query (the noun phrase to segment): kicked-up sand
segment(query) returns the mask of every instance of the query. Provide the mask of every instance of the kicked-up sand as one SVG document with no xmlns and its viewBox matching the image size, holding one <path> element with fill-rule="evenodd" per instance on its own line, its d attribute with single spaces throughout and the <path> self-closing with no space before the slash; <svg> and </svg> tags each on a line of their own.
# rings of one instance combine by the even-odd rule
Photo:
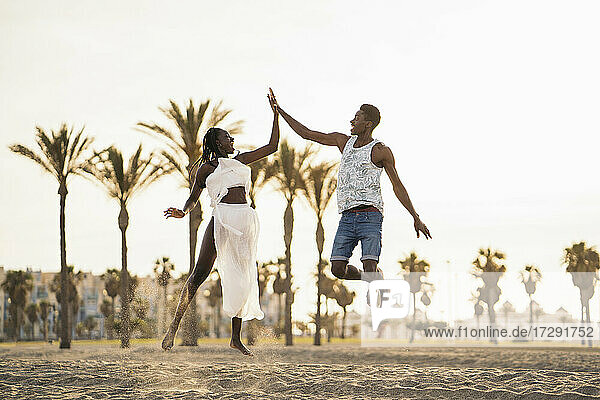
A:
<svg viewBox="0 0 600 400">
<path fill-rule="evenodd" d="M 291 347 L 270 343 L 252 347 L 255 357 L 243 356 L 224 342 L 202 343 L 197 347 L 177 347 L 166 353 L 159 348 L 159 343 L 133 343 L 131 348 L 123 350 L 115 343 L 75 342 L 70 350 L 59 350 L 56 344 L 0 345 L 0 399 L 316 399 L 510 399 L 514 398 L 553 399 L 600 398 L 600 350 L 596 348 L 521 348 L 489 347 L 467 348 L 362 348 L 357 344 L 328 344 L 318 347 L 307 344 L 297 344 Z"/>
</svg>

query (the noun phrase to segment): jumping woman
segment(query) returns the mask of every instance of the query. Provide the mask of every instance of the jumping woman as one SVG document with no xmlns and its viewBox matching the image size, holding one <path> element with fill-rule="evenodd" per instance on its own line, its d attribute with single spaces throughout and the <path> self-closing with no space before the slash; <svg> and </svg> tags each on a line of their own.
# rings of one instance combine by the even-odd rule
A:
<svg viewBox="0 0 600 400">
<path fill-rule="evenodd" d="M 246 355 L 253 355 L 242 343 L 240 336 L 242 321 L 254 319 L 262 319 L 264 315 L 260 308 L 259 300 L 256 259 L 257 243 L 259 224 L 256 212 L 248 203 L 246 197 L 249 189 L 251 169 L 246 165 L 275 153 L 278 147 L 279 138 L 278 111 L 274 97 L 271 92 L 268 97 L 274 116 L 270 140 L 268 144 L 255 150 L 239 154 L 231 159 L 229 155 L 234 153 L 233 139 L 226 130 L 214 127 L 207 130 L 203 140 L 203 151 L 190 195 L 182 210 L 172 207 L 163 212 L 166 217 L 182 218 L 194 208 L 203 189 L 207 188 L 213 210 L 213 215 L 208 225 L 202 241 L 197 262 L 182 291 L 174 318 L 162 342 L 162 349 L 167 350 L 171 349 L 181 320 L 189 304 L 200 286 L 209 275 L 216 260 L 216 267 L 220 275 L 223 292 L 223 310 L 232 320 L 232 329 L 230 347 L 237 349 Z"/>
</svg>

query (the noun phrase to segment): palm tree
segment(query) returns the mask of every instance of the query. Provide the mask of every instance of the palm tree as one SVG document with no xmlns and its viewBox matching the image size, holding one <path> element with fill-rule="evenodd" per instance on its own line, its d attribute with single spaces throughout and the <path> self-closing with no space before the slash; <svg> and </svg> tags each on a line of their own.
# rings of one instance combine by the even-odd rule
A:
<svg viewBox="0 0 600 400">
<path fill-rule="evenodd" d="M 329 303 L 328 299 L 335 299 L 336 292 L 335 287 L 337 282 L 337 278 L 332 278 L 325 274 L 324 273 L 321 280 L 321 284 L 320 291 L 325 297 L 326 314 L 329 314 L 329 309 L 328 307 Z"/>
<path fill-rule="evenodd" d="M 286 285 L 285 272 L 283 272 L 280 266 L 276 273 L 275 278 L 273 282 L 273 289 L 274 293 L 278 296 L 278 308 L 277 331 L 281 333 L 281 327 L 283 319 L 283 308 L 282 299 L 286 292 Z M 284 273 L 282 277 L 282 272 Z"/>
<path fill-rule="evenodd" d="M 42 329 L 44 341 L 48 341 L 48 317 L 51 311 L 51 307 L 50 303 L 46 300 L 41 300 L 39 304 L 39 312 L 40 318 L 42 322 Z"/>
<path fill-rule="evenodd" d="M 10 150 L 32 160 L 57 179 L 59 186 L 58 193 L 60 197 L 60 246 L 61 268 L 61 285 L 66 288 L 67 282 L 67 273 L 65 221 L 65 215 L 66 197 L 68 193 L 67 186 L 68 178 L 72 175 L 81 174 L 86 161 L 84 155 L 93 140 L 83 136 L 83 129 L 76 134 L 63 123 L 58 132 L 52 131 L 51 137 L 40 127 L 36 127 L 37 132 L 36 140 L 41 153 L 37 153 L 25 146 L 18 144 L 10 145 Z M 60 348 L 70 348 L 70 321 L 71 313 L 65 298 L 65 303 L 61 303 L 60 312 L 61 325 Z"/>
<path fill-rule="evenodd" d="M 126 207 L 132 196 L 146 188 L 158 179 L 172 171 L 171 167 L 161 160 L 155 161 L 158 157 L 151 153 L 147 158 L 142 158 L 142 145 L 140 144 L 137 150 L 130 159 L 126 169 L 121 152 L 112 146 L 95 155 L 84 170 L 97 180 L 106 190 L 108 195 L 119 203 L 120 211 L 117 222 L 121 233 L 121 270 L 120 274 L 121 284 L 121 347 L 129 347 L 130 332 L 129 319 L 129 303 L 128 292 L 129 286 L 128 282 L 126 233 L 129 223 L 129 215 Z"/>
<path fill-rule="evenodd" d="M 63 280 L 62 273 L 59 275 L 54 275 L 53 279 L 50 283 L 50 291 L 54 292 L 57 302 L 62 305 L 64 300 L 67 304 L 66 306 L 70 311 L 72 316 L 76 316 L 78 312 L 80 303 L 80 297 L 77 290 L 77 286 L 83 278 L 83 273 L 80 271 L 74 274 L 74 266 L 70 265 L 66 267 L 67 273 L 67 280 L 66 285 L 61 284 Z M 71 339 L 74 319 L 70 319 L 70 325 L 65 329 L 67 329 L 69 344 Z M 63 292 L 67 294 L 66 296 L 62 296 Z"/>
<path fill-rule="evenodd" d="M 335 326 L 336 322 L 339 318 L 339 314 L 338 312 L 334 312 L 330 314 L 328 313 L 323 316 L 322 316 L 324 321 L 322 321 L 324 326 L 325 326 L 327 334 L 327 339 L 328 343 L 332 341 L 331 340 L 334 334 Z"/>
<path fill-rule="evenodd" d="M 280 257 L 280 259 L 274 261 L 270 261 L 262 263 L 258 266 L 258 276 L 259 296 L 261 300 L 267 288 L 269 282 L 274 280 L 277 274 L 278 273 L 274 272 L 279 270 L 281 265 L 284 261 Z"/>
<path fill-rule="evenodd" d="M 279 269 L 279 261 L 269 261 L 258 265 L 258 278 L 259 300 L 260 303 L 266 290 L 269 282 L 276 276 L 272 269 L 276 265 Z M 251 320 L 247 322 L 247 327 L 246 332 L 248 345 L 253 345 L 256 343 L 257 335 L 259 330 L 260 322 L 256 320 Z"/>
<path fill-rule="evenodd" d="M 317 272 L 317 310 L 315 316 L 315 321 L 316 329 L 314 339 L 314 345 L 321 345 L 320 331 L 321 327 L 320 319 L 321 313 L 321 301 L 320 284 L 323 274 L 324 261 L 322 257 L 324 242 L 323 215 L 335 191 L 337 184 L 337 180 L 335 172 L 338 163 L 322 163 L 308 168 L 307 175 L 303 183 L 303 193 L 305 198 L 316 215 L 317 221 L 316 233 L 315 235 L 318 253 Z"/>
<path fill-rule="evenodd" d="M 533 323 L 533 301 L 532 297 L 536 290 L 536 286 L 541 280 L 542 276 L 540 270 L 535 266 L 531 265 L 527 265 L 520 273 L 522 283 L 524 284 L 525 288 L 530 300 L 530 313 L 529 324 Z"/>
<path fill-rule="evenodd" d="M 304 186 L 304 178 L 307 172 L 309 159 L 313 153 L 312 146 L 307 146 L 303 151 L 297 151 L 284 140 L 280 143 L 280 148 L 268 170 L 268 176 L 275 180 L 277 190 L 283 194 L 287 204 L 284 216 L 284 240 L 286 249 L 285 254 L 286 291 L 285 302 L 285 319 L 284 324 L 285 342 L 286 346 L 293 345 L 291 308 L 293 303 L 291 263 L 291 248 L 294 220 L 292 204 Z"/>
<path fill-rule="evenodd" d="M 266 172 L 269 165 L 269 162 L 267 158 L 262 158 L 250 164 L 249 166 L 251 170 L 250 185 L 248 196 L 250 200 L 250 205 L 252 208 L 256 208 L 256 196 L 258 191 L 265 186 L 268 180 Z M 257 261 L 257 265 L 259 269 L 258 279 L 259 283 L 259 302 L 261 298 L 267 282 L 272 274 L 268 268 L 271 265 L 275 265 L 272 263 L 265 263 L 259 266 Z M 247 322 L 247 327 L 246 332 L 248 345 L 255 345 L 260 323 L 258 320 L 251 320 Z"/>
<path fill-rule="evenodd" d="M 173 100 L 169 100 L 169 108 L 158 107 L 160 111 L 175 125 L 176 131 L 154 123 L 138 122 L 137 126 L 145 133 L 150 134 L 161 139 L 169 148 L 161 153 L 178 173 L 183 187 L 191 191 L 195 177 L 193 165 L 200 158 L 202 151 L 202 143 L 203 135 L 198 135 L 200 131 L 204 132 L 210 127 L 222 125 L 232 135 L 240 133 L 242 121 L 235 121 L 228 124 L 227 120 L 232 110 L 223 107 L 222 101 L 217 102 L 213 107 L 210 99 L 203 102 L 196 108 L 191 98 L 184 114 L 181 109 Z M 195 266 L 195 260 L 197 240 L 197 232 L 202 220 L 202 212 L 201 205 L 197 204 L 189 213 L 189 273 L 192 273 Z M 183 345 L 196 346 L 198 337 L 196 301 L 190 303 L 186 315 Z"/>
<path fill-rule="evenodd" d="M 265 186 L 268 180 L 267 173 L 269 162 L 267 158 L 262 158 L 250 164 L 249 166 L 251 170 L 250 185 L 248 196 L 250 200 L 250 205 L 252 208 L 256 208 L 256 196 L 258 191 Z M 274 265 L 272 262 L 263 264 L 259 266 L 257 261 L 257 266 L 259 269 L 258 279 L 259 283 L 259 302 L 263 293 L 263 292 L 266 287 L 267 282 L 272 274 L 269 269 L 269 266 Z M 256 343 L 257 333 L 259 329 L 260 322 L 257 320 L 251 320 L 247 322 L 247 327 L 246 332 L 248 345 L 253 345 Z"/>
<path fill-rule="evenodd" d="M 413 296 L 413 319 L 411 329 L 410 343 L 414 342 L 414 332 L 416 324 L 416 294 L 421 291 L 424 283 L 421 279 L 427 275 L 431 266 L 426 260 L 419 260 L 415 252 L 411 252 L 407 258 L 397 261 L 402 266 L 404 278 L 409 284 L 411 292 Z"/>
<path fill-rule="evenodd" d="M 336 300 L 336 286 L 338 282 L 337 278 L 332 278 L 326 275 L 327 274 L 322 274 L 320 289 L 320 292 L 325 296 L 325 300 L 326 312 L 324 316 L 320 316 L 324 319 L 324 322 L 320 325 L 325 326 L 327 334 L 327 341 L 330 342 L 332 337 L 335 323 L 337 313 L 329 314 L 329 299 Z M 316 319 L 317 315 L 315 313 L 314 318 L 314 322 L 316 326 Z"/>
<path fill-rule="evenodd" d="M 420 299 L 425 308 L 424 313 L 425 321 L 428 321 L 427 312 L 427 308 L 431 303 L 431 299 L 432 295 L 435 290 L 434 285 L 428 282 L 423 282 L 422 290 L 422 294 Z"/>
<path fill-rule="evenodd" d="M 499 280 L 506 270 L 505 265 L 500 265 L 500 261 L 505 259 L 505 255 L 499 251 L 495 251 L 490 248 L 485 249 L 481 248 L 478 253 L 477 257 L 473 262 L 474 270 L 472 274 L 477 278 L 481 278 L 483 282 L 483 286 L 479 288 L 480 295 L 480 299 L 487 305 L 489 320 L 492 330 L 494 327 L 496 314 L 493 306 L 498 302 L 501 292 L 501 290 L 498 285 Z M 491 341 L 495 343 L 497 342 L 496 338 L 492 336 Z"/>
<path fill-rule="evenodd" d="M 270 164 L 268 158 L 262 158 L 250 164 L 249 166 L 251 170 L 251 182 L 250 189 L 248 195 L 252 208 L 256 208 L 255 198 L 258 192 L 261 188 L 265 186 L 269 179 L 267 175 L 268 169 Z"/>
<path fill-rule="evenodd" d="M 597 273 L 600 267 L 598 252 L 592 247 L 587 247 L 586 242 L 581 242 L 564 249 L 564 262 L 567 266 L 566 271 L 571 273 L 573 284 L 578 287 L 580 291 L 581 311 L 581 322 L 590 322 L 590 317 L 589 300 L 593 297 L 595 284 L 598 278 Z"/>
<path fill-rule="evenodd" d="M 170 262 L 169 257 L 162 257 L 162 259 L 157 259 L 154 266 L 154 273 L 156 274 L 157 280 L 158 285 L 163 288 L 163 302 L 164 306 L 163 308 L 162 323 L 159 334 L 162 334 L 165 330 L 167 326 L 167 291 L 169 282 L 172 278 L 171 273 L 175 268 L 174 264 Z"/>
<path fill-rule="evenodd" d="M 541 305 L 534 301 L 534 306 L 533 304 L 534 311 L 533 313 L 535 318 L 535 322 L 538 323 L 540 317 L 546 314 Z"/>
<path fill-rule="evenodd" d="M 105 320 L 105 324 L 108 334 L 108 339 L 111 340 L 112 338 L 112 332 L 114 325 L 114 306 L 111 301 L 105 298 L 102 302 L 100 306 L 100 311 L 103 316 Z"/>
<path fill-rule="evenodd" d="M 509 301 L 505 301 L 502 306 L 501 309 L 502 313 L 504 314 L 505 320 L 505 325 L 508 326 L 508 315 L 515 312 L 515 309 L 513 305 Z"/>
<path fill-rule="evenodd" d="M 481 288 L 478 288 L 476 294 L 472 293 L 470 300 L 474 303 L 474 314 L 476 318 L 476 327 L 478 331 L 479 329 L 480 318 L 483 313 L 484 309 L 481 303 L 482 303 L 480 291 Z"/>
<path fill-rule="evenodd" d="M 342 282 L 338 280 L 335 285 L 335 299 L 338 304 L 343 310 L 343 314 L 341 332 L 341 338 L 344 339 L 345 337 L 345 328 L 346 324 L 347 308 L 353 301 L 356 295 L 354 292 L 348 290 L 348 289 Z"/>
<path fill-rule="evenodd" d="M 97 327 L 97 323 L 96 318 L 92 316 L 88 316 L 82 323 L 85 330 L 88 336 L 88 339 L 91 339 L 91 335 L 93 330 Z"/>
<path fill-rule="evenodd" d="M 156 337 L 156 328 L 155 330 L 153 320 L 148 317 L 148 314 L 150 310 L 150 302 L 146 296 L 137 294 L 131 302 L 131 308 L 134 316 L 133 325 L 139 332 L 141 338 L 147 339 Z"/>
<path fill-rule="evenodd" d="M 9 296 L 9 311 L 10 319 L 13 324 L 15 342 L 20 340 L 20 331 L 24 321 L 24 311 L 28 296 L 33 287 L 32 283 L 33 279 L 31 273 L 24 271 L 7 271 L 5 279 L 1 286 Z"/>
<path fill-rule="evenodd" d="M 218 276 L 218 272 L 215 272 L 216 276 L 214 275 L 208 287 L 204 293 L 208 300 L 210 306 L 213 312 L 212 319 L 213 317 L 213 327 L 216 337 L 219 338 L 220 336 L 221 314 L 221 307 L 222 289 L 220 276 Z"/>
<path fill-rule="evenodd" d="M 110 308 L 105 315 L 107 323 L 108 340 L 112 340 L 114 337 L 114 329 L 115 307 L 115 298 L 118 296 L 120 287 L 119 270 L 114 268 L 110 268 L 101 276 L 104 281 L 104 286 L 106 291 L 106 295 L 111 298 Z"/>
<path fill-rule="evenodd" d="M 302 321 L 295 321 L 294 324 L 295 324 L 297 329 L 301 331 L 303 336 L 308 334 L 309 332 L 309 328 L 308 324 Z"/>
<path fill-rule="evenodd" d="M 30 334 L 30 340 L 34 340 L 34 332 L 35 324 L 38 320 L 39 312 L 39 305 L 36 303 L 31 303 L 25 307 L 25 314 L 30 323 L 31 327 Z"/>
</svg>

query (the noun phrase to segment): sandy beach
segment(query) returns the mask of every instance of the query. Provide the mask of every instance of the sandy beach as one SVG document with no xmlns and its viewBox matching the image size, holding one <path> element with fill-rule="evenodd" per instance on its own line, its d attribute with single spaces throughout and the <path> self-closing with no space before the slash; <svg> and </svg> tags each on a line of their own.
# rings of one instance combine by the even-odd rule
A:
<svg viewBox="0 0 600 400">
<path fill-rule="evenodd" d="M 123 350 L 116 344 L 78 342 L 71 350 L 61 351 L 56 344 L 25 344 L 0 346 L 0 394 L 3 399 L 305 399 L 425 399 L 446 398 L 450 399 L 571 398 L 600 398 L 600 353 L 599 349 L 575 348 L 548 349 L 540 348 L 362 348 L 356 344 L 331 344 L 320 347 L 302 344 L 287 348 L 280 344 L 259 344 L 253 348 L 255 357 L 244 357 L 227 347 L 224 342 L 201 344 L 196 348 L 177 347 L 166 353 L 159 349 L 158 343 L 134 343 L 131 349 Z"/>
</svg>

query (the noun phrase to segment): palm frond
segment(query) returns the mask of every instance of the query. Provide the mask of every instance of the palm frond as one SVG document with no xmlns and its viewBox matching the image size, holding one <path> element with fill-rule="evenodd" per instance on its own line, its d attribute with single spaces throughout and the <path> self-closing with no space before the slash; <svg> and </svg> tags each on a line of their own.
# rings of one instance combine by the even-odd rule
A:
<svg viewBox="0 0 600 400">
<path fill-rule="evenodd" d="M 91 146 L 95 138 L 86 137 L 81 140 L 79 139 L 80 135 L 79 134 L 77 138 L 80 145 L 76 146 L 72 146 L 73 150 L 71 154 L 70 160 L 68 167 L 67 174 L 75 174 L 82 175 L 81 173 L 83 166 L 87 164 L 89 160 L 87 159 L 82 159 L 83 155 Z"/>
<path fill-rule="evenodd" d="M 183 187 L 191 188 L 192 179 L 191 178 L 191 174 L 189 174 L 186 168 L 175 158 L 169 153 L 163 150 L 160 154 L 162 155 L 171 166 L 171 169 L 178 172 L 178 174 L 181 178 Z"/>
<path fill-rule="evenodd" d="M 179 141 L 177 137 L 167 129 L 160 126 L 156 124 L 152 124 L 143 122 L 138 122 L 136 126 L 146 129 L 137 129 L 144 133 L 157 136 L 166 144 L 174 150 L 177 149 L 176 151 L 185 151 L 185 145 Z"/>
<path fill-rule="evenodd" d="M 113 146 L 112 146 L 96 154 L 85 167 L 84 171 L 91 175 L 104 186 L 109 196 L 116 199 L 121 203 L 127 204 L 132 196 L 147 187 L 161 177 L 175 170 L 175 169 L 167 160 L 163 159 L 156 163 L 154 162 L 157 157 L 152 153 L 146 158 L 142 157 L 142 145 L 140 144 L 136 151 L 130 158 L 125 169 L 122 153 Z"/>
<path fill-rule="evenodd" d="M 320 217 L 327 207 L 337 186 L 337 180 L 335 176 L 335 169 L 338 163 L 332 163 L 324 162 L 316 165 L 311 165 L 306 168 L 307 172 L 303 180 L 304 184 L 302 189 L 306 199 L 311 207 Z"/>
<path fill-rule="evenodd" d="M 59 147 L 54 134 L 52 140 L 41 127 L 36 127 L 37 133 L 36 137 L 36 141 L 46 158 L 56 173 L 57 177 L 59 177 L 59 181 L 63 176 L 63 170 L 59 161 L 62 156 Z"/>
<path fill-rule="evenodd" d="M 196 106 L 190 98 L 184 113 L 181 107 L 173 100 L 169 100 L 169 107 L 159 107 L 160 111 L 175 125 L 177 134 L 155 123 L 138 122 L 137 126 L 144 132 L 160 136 L 168 148 L 160 152 L 172 168 L 163 167 L 163 172 L 167 171 L 172 172 L 176 170 L 186 186 L 191 189 L 194 171 L 190 168 L 200 157 L 202 153 L 202 136 L 199 132 L 205 124 L 212 126 L 223 122 L 232 110 L 223 109 L 221 101 L 211 108 L 211 100 L 209 99 Z M 237 121 L 233 126 L 237 126 L 241 123 Z M 210 110 L 209 116 L 206 115 Z"/>
<path fill-rule="evenodd" d="M 138 192 L 144 189 L 159 179 L 168 174 L 174 171 L 174 170 L 169 164 L 163 163 L 157 165 L 149 162 L 144 167 L 144 171 L 146 171 L 150 168 L 146 175 L 142 179 L 141 175 L 135 186 L 134 192 Z M 151 154 L 149 161 L 155 158 L 155 156 Z"/>
<path fill-rule="evenodd" d="M 42 167 L 45 170 L 53 175 L 58 178 L 56 171 L 48 162 L 44 160 L 34 152 L 28 148 L 19 144 L 9 145 L 9 149 L 13 152 L 19 154 L 32 160 Z"/>
<path fill-rule="evenodd" d="M 66 182 L 67 177 L 72 173 L 79 173 L 86 162 L 82 159 L 84 151 L 86 151 L 93 139 L 83 136 L 84 128 L 79 131 L 77 135 L 73 135 L 73 128 L 69 129 L 66 123 L 62 123 L 58 131 L 52 130 L 49 136 L 42 127 L 37 126 L 35 138 L 37 144 L 41 151 L 38 155 L 32 150 L 25 146 L 16 144 L 9 147 L 12 151 L 29 158 L 41 166 L 46 171 L 50 173 L 60 182 Z"/>
</svg>

